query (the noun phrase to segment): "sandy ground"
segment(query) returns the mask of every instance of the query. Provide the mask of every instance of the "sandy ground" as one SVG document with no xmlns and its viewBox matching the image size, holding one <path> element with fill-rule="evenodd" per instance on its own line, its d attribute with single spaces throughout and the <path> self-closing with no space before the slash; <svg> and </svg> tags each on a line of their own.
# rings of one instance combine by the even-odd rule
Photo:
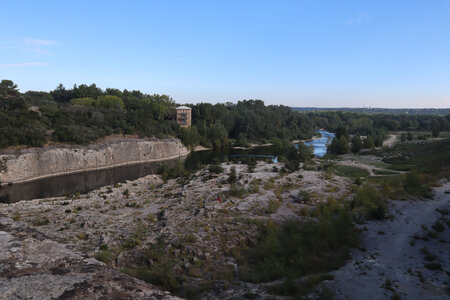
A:
<svg viewBox="0 0 450 300">
<path fill-rule="evenodd" d="M 390 135 L 389 135 L 388 139 L 387 139 L 383 142 L 383 146 L 390 147 L 395 146 L 393 145 L 397 142 L 398 138 L 399 135 L 397 134 L 392 134 Z"/>
<path fill-rule="evenodd" d="M 390 206 L 390 211 L 394 218 L 384 221 L 374 221 L 363 225 L 362 244 L 366 251 L 354 250 L 353 255 L 353 260 L 335 273 L 334 286 L 338 299 L 386 299 L 392 296 L 394 292 L 398 293 L 402 299 L 450 299 L 450 295 L 448 271 L 450 270 L 450 230 L 444 221 L 445 230 L 432 237 L 436 233 L 431 227 L 435 220 L 448 218 L 443 211 L 450 212 L 450 195 L 444 192 L 450 190 L 450 183 L 446 183 L 441 187 L 435 189 L 435 196 L 434 200 L 400 201 L 391 201 Z M 424 266 L 430 261 L 424 260 L 424 255 L 420 250 L 425 247 L 438 258 L 434 260 L 441 264 L 442 270 L 430 270 Z"/>
</svg>

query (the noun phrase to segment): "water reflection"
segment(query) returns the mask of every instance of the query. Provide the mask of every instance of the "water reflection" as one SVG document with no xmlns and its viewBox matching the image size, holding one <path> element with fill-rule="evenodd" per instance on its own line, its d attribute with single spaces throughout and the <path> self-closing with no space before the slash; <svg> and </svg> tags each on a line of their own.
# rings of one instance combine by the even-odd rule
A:
<svg viewBox="0 0 450 300">
<path fill-rule="evenodd" d="M 69 194 L 78 192 L 82 193 L 86 193 L 98 187 L 136 179 L 151 174 L 155 174 L 162 164 L 168 165 L 172 165 L 176 164 L 178 160 L 170 160 L 166 161 L 146 163 L 112 168 L 104 170 L 92 171 L 60 176 L 38 180 L 26 183 L 16 184 L 9 186 L 3 186 L 0 190 L 0 203 L 11 203 L 23 200 L 61 196 L 65 194 Z"/>
</svg>

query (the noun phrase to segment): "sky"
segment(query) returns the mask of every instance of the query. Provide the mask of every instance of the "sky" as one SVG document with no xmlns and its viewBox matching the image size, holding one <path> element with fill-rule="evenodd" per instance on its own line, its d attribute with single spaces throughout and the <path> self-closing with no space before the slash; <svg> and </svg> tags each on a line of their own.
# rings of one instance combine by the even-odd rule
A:
<svg viewBox="0 0 450 300">
<path fill-rule="evenodd" d="M 235 102 L 245 99 L 261 99 L 267 104 L 279 104 L 304 107 L 378 107 L 395 108 L 450 107 L 450 0 L 417 1 L 413 0 L 341 1 L 302 0 L 294 1 L 233 0 L 185 1 L 80 1 L 45 1 L 0 0 L 1 13 L 0 26 L 0 79 L 13 80 L 22 92 L 29 90 L 51 91 L 60 83 L 70 88 L 75 84 L 95 84 L 104 89 L 108 87 L 169 95 L 178 103 L 219 102 Z"/>
</svg>

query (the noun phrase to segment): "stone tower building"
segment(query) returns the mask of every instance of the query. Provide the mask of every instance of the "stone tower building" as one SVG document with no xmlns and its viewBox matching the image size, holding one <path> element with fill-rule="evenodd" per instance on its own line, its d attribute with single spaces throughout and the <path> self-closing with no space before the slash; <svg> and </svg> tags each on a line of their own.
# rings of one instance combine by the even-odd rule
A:
<svg viewBox="0 0 450 300">
<path fill-rule="evenodd" d="M 181 128 L 182 127 L 187 128 L 191 126 L 192 113 L 192 109 L 189 107 L 185 106 L 181 106 L 176 108 L 177 116 L 177 121 Z"/>
</svg>

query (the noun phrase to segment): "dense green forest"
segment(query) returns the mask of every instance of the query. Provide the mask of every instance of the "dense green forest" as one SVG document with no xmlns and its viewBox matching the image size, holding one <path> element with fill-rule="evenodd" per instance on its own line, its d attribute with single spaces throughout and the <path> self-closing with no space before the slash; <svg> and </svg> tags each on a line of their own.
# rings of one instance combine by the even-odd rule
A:
<svg viewBox="0 0 450 300">
<path fill-rule="evenodd" d="M 18 145 L 41 146 L 50 141 L 80 144 L 85 144 L 111 134 L 136 134 L 142 137 L 154 137 L 161 138 L 171 136 L 181 138 L 186 145 L 194 146 L 200 144 L 217 148 L 228 146 L 231 143 L 243 146 L 250 142 L 280 142 L 284 140 L 303 139 L 310 138 L 318 127 L 335 132 L 342 132 L 345 139 L 349 142 L 349 135 L 369 136 L 375 146 L 379 146 L 388 131 L 396 130 L 411 131 L 432 131 L 438 135 L 440 131 L 450 131 L 450 115 L 444 116 L 397 114 L 369 114 L 333 111 L 317 112 L 297 112 L 286 106 L 265 105 L 262 100 L 246 100 L 236 103 L 212 104 L 208 103 L 186 104 L 192 108 L 193 126 L 189 129 L 181 129 L 175 121 L 174 111 L 175 103 L 169 96 L 156 94 L 150 95 L 135 90 L 131 91 L 109 88 L 102 90 L 94 84 L 88 85 L 83 84 L 67 89 L 61 84 L 50 92 L 32 91 L 21 93 L 16 85 L 10 80 L 2 80 L 0 84 L 0 148 Z"/>
</svg>

